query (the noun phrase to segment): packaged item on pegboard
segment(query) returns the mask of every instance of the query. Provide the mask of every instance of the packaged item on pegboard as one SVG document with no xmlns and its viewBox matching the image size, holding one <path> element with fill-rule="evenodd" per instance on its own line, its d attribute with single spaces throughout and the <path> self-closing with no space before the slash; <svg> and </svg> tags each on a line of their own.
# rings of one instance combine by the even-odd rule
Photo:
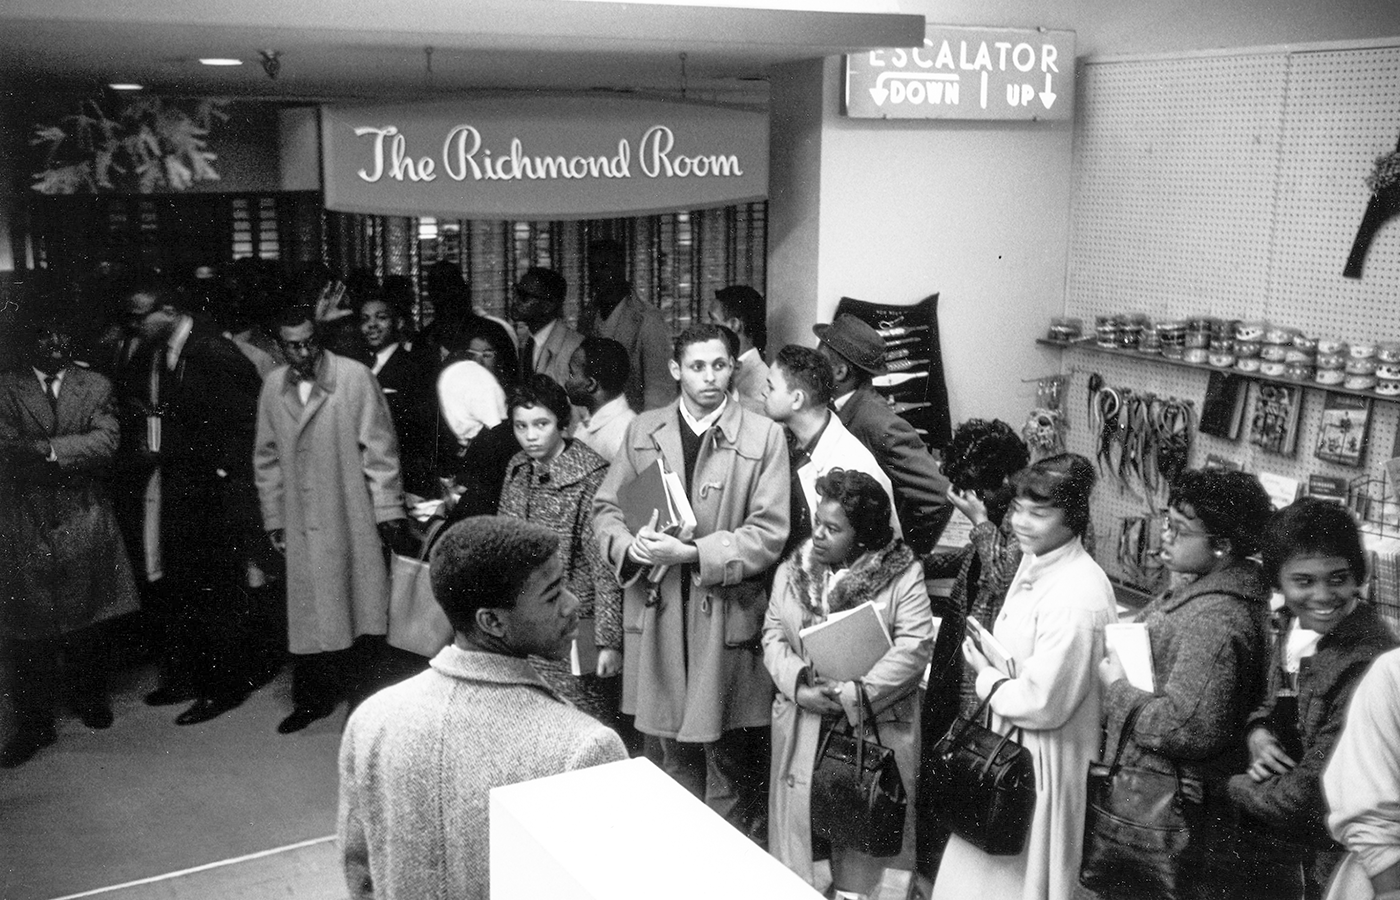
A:
<svg viewBox="0 0 1400 900">
<path fill-rule="evenodd" d="M 1380 478 L 1362 476 L 1350 481 L 1347 505 L 1357 517 L 1362 531 L 1380 537 L 1400 537 L 1400 499 L 1395 492 L 1395 471 L 1400 460 L 1391 460 L 1386 463 L 1387 476 Z"/>
</svg>

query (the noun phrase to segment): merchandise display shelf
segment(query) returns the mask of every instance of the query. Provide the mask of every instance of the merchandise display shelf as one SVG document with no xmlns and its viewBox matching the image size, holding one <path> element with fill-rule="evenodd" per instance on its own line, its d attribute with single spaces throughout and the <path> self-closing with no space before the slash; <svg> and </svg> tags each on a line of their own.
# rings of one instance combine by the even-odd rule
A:
<svg viewBox="0 0 1400 900">
<path fill-rule="evenodd" d="M 1348 389 L 1340 385 L 1325 385 L 1312 381 L 1300 381 L 1282 377 L 1265 376 L 1258 372 L 1245 372 L 1232 368 L 1222 368 L 1163 357 L 1159 354 L 1144 353 L 1132 350 L 1100 347 L 1091 340 L 1059 341 L 1038 337 L 1036 344 L 1059 349 L 1082 350 L 1092 354 L 1117 357 L 1155 364 L 1206 372 L 1216 372 L 1233 375 L 1259 382 L 1301 387 L 1307 389 L 1372 399 L 1384 403 L 1400 403 L 1400 397 L 1383 396 L 1370 390 Z"/>
</svg>

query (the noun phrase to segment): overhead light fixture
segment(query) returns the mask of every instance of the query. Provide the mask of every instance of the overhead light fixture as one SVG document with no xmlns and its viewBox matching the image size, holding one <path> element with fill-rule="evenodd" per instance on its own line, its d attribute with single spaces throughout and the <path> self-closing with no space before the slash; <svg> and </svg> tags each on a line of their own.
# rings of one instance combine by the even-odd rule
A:
<svg viewBox="0 0 1400 900">
<path fill-rule="evenodd" d="M 198 60 L 202 65 L 219 67 L 240 66 L 243 64 L 242 60 L 233 58 L 201 58 Z"/>
<path fill-rule="evenodd" d="M 121 91 L 139 91 L 144 89 L 142 85 L 133 83 L 112 83 L 107 86 L 112 90 Z"/>
</svg>

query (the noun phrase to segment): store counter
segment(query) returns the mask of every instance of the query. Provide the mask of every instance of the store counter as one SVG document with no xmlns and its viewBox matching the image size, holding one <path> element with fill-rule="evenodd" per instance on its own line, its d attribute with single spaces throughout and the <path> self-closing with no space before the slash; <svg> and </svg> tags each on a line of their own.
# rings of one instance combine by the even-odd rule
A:
<svg viewBox="0 0 1400 900">
<path fill-rule="evenodd" d="M 653 900 L 659 896 L 671 900 L 761 897 L 765 900 L 818 900 L 822 895 L 744 836 L 649 761 L 638 758 L 494 789 L 490 793 L 490 859 L 492 900 Z"/>
</svg>

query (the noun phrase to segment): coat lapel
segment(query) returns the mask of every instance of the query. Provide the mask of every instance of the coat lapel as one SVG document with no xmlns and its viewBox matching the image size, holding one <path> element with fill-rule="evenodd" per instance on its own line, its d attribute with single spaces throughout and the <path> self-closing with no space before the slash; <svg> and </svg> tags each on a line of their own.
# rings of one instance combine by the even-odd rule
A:
<svg viewBox="0 0 1400 900">
<path fill-rule="evenodd" d="M 55 424 L 55 434 L 63 434 L 76 433 L 84 430 L 82 411 L 86 408 L 90 391 L 90 383 L 85 373 L 70 367 L 64 376 L 59 394 L 57 406 L 57 420 Z"/>
<path fill-rule="evenodd" d="M 56 434 L 57 425 L 53 410 L 38 380 L 31 371 L 25 371 L 26 377 L 21 377 L 18 393 L 18 398 L 41 431 L 50 438 Z M 65 394 L 69 386 L 65 383 L 60 390 L 60 398 Z M 65 375 L 65 382 L 69 380 Z"/>
</svg>

